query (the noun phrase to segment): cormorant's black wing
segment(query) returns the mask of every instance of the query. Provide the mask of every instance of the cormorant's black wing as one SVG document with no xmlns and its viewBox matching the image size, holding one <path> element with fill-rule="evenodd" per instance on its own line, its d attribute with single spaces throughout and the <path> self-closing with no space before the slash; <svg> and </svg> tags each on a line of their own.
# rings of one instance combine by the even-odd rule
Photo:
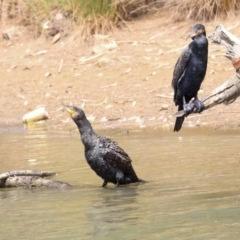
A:
<svg viewBox="0 0 240 240">
<path fill-rule="evenodd" d="M 102 158 L 112 166 L 123 171 L 125 173 L 126 173 L 135 178 L 138 179 L 138 178 L 131 164 L 132 161 L 128 155 L 123 149 L 119 147 L 117 143 L 113 141 L 112 140 L 102 136 L 98 136 L 99 143 L 101 150 L 101 154 Z"/>
<path fill-rule="evenodd" d="M 191 47 L 190 49 L 191 43 L 182 53 L 179 58 L 176 64 L 174 69 L 172 82 L 172 86 L 175 92 L 176 92 L 177 88 L 178 82 L 183 74 L 186 67 L 188 61 L 191 55 Z"/>
</svg>

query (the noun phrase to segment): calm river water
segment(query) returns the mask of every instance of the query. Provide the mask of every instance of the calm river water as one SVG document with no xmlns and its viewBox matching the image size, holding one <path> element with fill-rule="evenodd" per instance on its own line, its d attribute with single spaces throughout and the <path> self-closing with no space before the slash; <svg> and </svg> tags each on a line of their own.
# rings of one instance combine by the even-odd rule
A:
<svg viewBox="0 0 240 240">
<path fill-rule="evenodd" d="M 123 239 L 127 240 L 188 239 L 240 239 L 240 131 L 184 130 L 179 133 L 167 132 L 159 130 L 149 130 L 131 131 L 126 135 L 122 130 L 96 131 L 113 139 L 133 158 L 133 166 L 139 177 L 150 182 L 146 184 L 134 184 L 117 188 L 110 184 L 105 188 L 101 188 L 102 180 L 94 174 L 85 161 L 82 144 L 80 140 L 78 131 L 74 129 L 63 131 L 48 131 L 43 128 L 25 129 L 21 126 L 0 126 L 0 157 L 1 161 L 0 172 L 19 169 L 32 169 L 57 171 L 58 175 L 54 179 L 67 182 L 76 187 L 65 190 L 39 189 L 0 189 L 0 239 L 95 239 L 102 240 Z"/>
</svg>

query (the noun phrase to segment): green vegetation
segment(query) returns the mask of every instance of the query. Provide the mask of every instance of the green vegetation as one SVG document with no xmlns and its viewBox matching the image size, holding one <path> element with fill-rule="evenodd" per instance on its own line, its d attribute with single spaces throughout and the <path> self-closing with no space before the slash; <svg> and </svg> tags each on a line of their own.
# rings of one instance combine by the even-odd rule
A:
<svg viewBox="0 0 240 240">
<path fill-rule="evenodd" d="M 20 19 L 25 26 L 31 26 L 31 30 L 36 32 L 37 35 L 41 33 L 43 28 L 43 24 L 47 22 L 51 24 L 51 27 L 55 28 L 56 32 L 61 31 L 65 33 L 78 29 L 79 34 L 84 35 L 89 35 L 95 33 L 102 33 L 113 29 L 114 27 L 119 26 L 126 21 L 143 14 L 156 12 L 163 13 L 167 13 L 175 21 L 180 21 L 188 19 L 203 20 L 208 20 L 225 15 L 240 8 L 240 0 L 155 0 L 23 0 L 16 3 L 9 0 L 3 3 L 0 10 L 3 14 L 1 16 L 1 20 L 5 23 L 9 20 Z"/>
<path fill-rule="evenodd" d="M 37 26 L 39 30 L 43 23 L 48 20 L 52 22 L 56 16 L 56 14 L 61 13 L 65 20 L 61 22 L 61 26 L 57 26 L 59 30 L 70 31 L 69 26 L 73 27 L 73 25 L 81 26 L 82 34 L 90 34 L 101 31 L 106 30 L 110 30 L 113 26 L 115 22 L 116 10 L 116 5 L 112 5 L 112 0 L 23 0 L 26 4 L 27 8 L 26 14 L 33 25 Z"/>
<path fill-rule="evenodd" d="M 142 14 L 146 12 L 147 7 L 155 2 L 155 0 L 148 0 L 148 5 L 146 0 L 23 0 L 23 2 L 26 6 L 26 11 L 25 13 L 31 24 L 40 27 L 44 21 L 48 20 L 52 21 L 55 14 L 61 12 L 65 18 L 72 23 L 70 25 L 80 26 L 80 32 L 85 35 L 92 34 L 92 33 L 109 31 L 115 27 L 121 25 L 125 21 Z M 66 26 L 60 26 L 64 28 Z M 69 22 L 67 25 L 69 26 Z"/>
</svg>

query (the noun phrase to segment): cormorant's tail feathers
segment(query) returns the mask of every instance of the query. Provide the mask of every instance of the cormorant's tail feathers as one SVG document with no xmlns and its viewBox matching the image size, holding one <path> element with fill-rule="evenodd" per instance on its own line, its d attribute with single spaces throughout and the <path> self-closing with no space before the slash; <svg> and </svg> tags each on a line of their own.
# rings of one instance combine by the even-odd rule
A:
<svg viewBox="0 0 240 240">
<path fill-rule="evenodd" d="M 138 182 L 147 183 L 148 183 L 148 182 L 142 179 L 138 178 Z"/>
<path fill-rule="evenodd" d="M 175 122 L 174 131 L 174 132 L 178 132 L 181 128 L 185 118 L 185 116 L 181 116 L 183 117 L 177 117 Z M 178 111 L 184 110 L 183 109 L 183 104 L 179 104 Z"/>
<path fill-rule="evenodd" d="M 174 128 L 174 133 L 175 131 L 178 132 L 181 128 L 185 118 L 185 116 L 181 116 L 183 117 L 177 117 L 176 120 Z"/>
</svg>

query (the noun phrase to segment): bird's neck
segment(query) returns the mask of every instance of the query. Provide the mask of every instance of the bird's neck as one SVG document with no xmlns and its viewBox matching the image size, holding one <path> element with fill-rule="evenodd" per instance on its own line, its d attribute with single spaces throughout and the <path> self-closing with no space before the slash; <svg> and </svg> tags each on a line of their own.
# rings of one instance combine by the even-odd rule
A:
<svg viewBox="0 0 240 240">
<path fill-rule="evenodd" d="M 85 147 L 90 148 L 92 145 L 94 141 L 94 138 L 95 134 L 92 127 L 90 123 L 87 119 L 82 119 L 81 121 L 77 122 L 77 124 L 81 137 L 81 139 Z"/>
<path fill-rule="evenodd" d="M 196 36 L 194 40 L 196 42 L 199 44 L 201 44 L 208 45 L 208 41 L 206 37 L 204 36 L 206 35 L 201 34 L 197 36 Z"/>
<path fill-rule="evenodd" d="M 194 48 L 192 48 L 192 51 L 199 54 L 203 55 L 207 57 L 208 47 L 208 41 L 206 37 L 202 34 L 197 36 L 196 36 L 193 42 L 192 42 L 194 46 Z"/>
</svg>

